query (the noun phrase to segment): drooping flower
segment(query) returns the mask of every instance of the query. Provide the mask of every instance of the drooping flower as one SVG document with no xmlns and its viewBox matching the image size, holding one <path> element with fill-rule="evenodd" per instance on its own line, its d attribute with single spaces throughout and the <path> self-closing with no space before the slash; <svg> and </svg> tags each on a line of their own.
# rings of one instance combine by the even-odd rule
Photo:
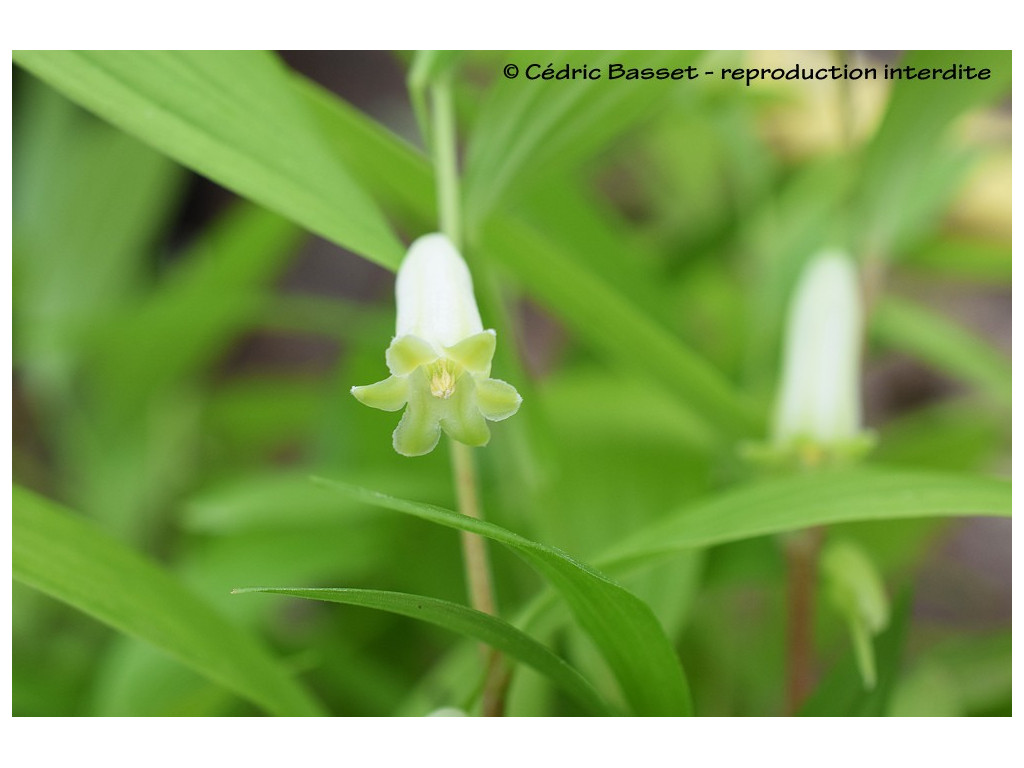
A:
<svg viewBox="0 0 1024 768">
<path fill-rule="evenodd" d="M 391 376 L 375 384 L 352 387 L 352 394 L 365 405 L 388 411 L 406 409 L 393 435 L 394 450 L 408 457 L 429 453 L 438 443 L 441 430 L 457 441 L 473 446 L 486 445 L 491 434 L 485 420 L 500 421 L 516 413 L 522 401 L 514 387 L 489 375 L 496 342 L 495 331 L 483 329 L 468 267 L 450 240 L 438 232 L 415 240 L 398 270 L 396 285 L 397 316 L 395 336 L 384 355 Z"/>
<path fill-rule="evenodd" d="M 814 464 L 823 457 L 862 452 L 866 441 L 861 422 L 860 381 L 861 339 L 863 316 L 858 276 L 852 260 L 840 252 L 826 251 L 815 257 L 804 269 L 790 305 L 785 336 L 782 380 L 776 405 L 772 442 L 779 453 L 798 453 Z"/>
</svg>

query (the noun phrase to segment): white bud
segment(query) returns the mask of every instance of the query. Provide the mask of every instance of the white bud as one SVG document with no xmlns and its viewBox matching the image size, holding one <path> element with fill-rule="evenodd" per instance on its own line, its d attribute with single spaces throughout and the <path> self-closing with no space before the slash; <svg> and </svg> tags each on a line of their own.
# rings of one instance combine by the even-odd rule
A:
<svg viewBox="0 0 1024 768">
<path fill-rule="evenodd" d="M 862 309 L 858 276 L 852 261 L 840 252 L 824 252 L 813 259 L 804 269 L 790 305 L 786 330 L 782 382 L 776 406 L 773 440 L 777 446 L 805 440 L 820 446 L 832 446 L 859 438 L 861 434 L 860 376 Z"/>
<path fill-rule="evenodd" d="M 465 262 L 448 237 L 438 232 L 418 238 L 411 246 L 398 271 L 396 283 L 397 316 L 396 337 L 412 335 L 429 342 L 439 354 L 446 348 L 484 330 L 474 295 L 471 276 Z"/>
</svg>

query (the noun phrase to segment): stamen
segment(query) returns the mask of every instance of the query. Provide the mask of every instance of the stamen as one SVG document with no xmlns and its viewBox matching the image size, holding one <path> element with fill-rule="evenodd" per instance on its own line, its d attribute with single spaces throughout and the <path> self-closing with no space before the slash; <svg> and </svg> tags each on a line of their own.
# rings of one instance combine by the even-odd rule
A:
<svg viewBox="0 0 1024 768">
<path fill-rule="evenodd" d="M 429 366 L 428 371 L 429 375 L 431 396 L 441 399 L 449 399 L 454 393 L 456 381 L 456 375 L 452 361 L 442 358 Z"/>
</svg>

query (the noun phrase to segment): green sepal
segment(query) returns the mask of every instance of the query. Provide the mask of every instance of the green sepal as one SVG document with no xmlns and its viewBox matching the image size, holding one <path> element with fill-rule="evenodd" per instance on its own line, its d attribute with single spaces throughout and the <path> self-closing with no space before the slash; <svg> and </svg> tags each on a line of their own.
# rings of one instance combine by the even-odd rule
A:
<svg viewBox="0 0 1024 768">
<path fill-rule="evenodd" d="M 396 411 L 402 408 L 408 401 L 409 382 L 407 378 L 403 377 L 392 376 L 386 379 L 370 385 L 352 387 L 351 392 L 360 402 L 370 407 L 386 411 Z"/>
<path fill-rule="evenodd" d="M 391 373 L 396 376 L 405 376 L 421 366 L 431 363 L 439 357 L 435 349 L 425 340 L 413 335 L 405 335 L 396 338 L 392 341 L 385 353 L 386 363 Z"/>
<path fill-rule="evenodd" d="M 522 399 L 515 388 L 511 385 L 501 380 L 487 378 L 476 381 L 476 390 L 477 404 L 482 415 L 488 420 L 497 421 L 503 420 L 515 414 L 521 405 Z"/>
<path fill-rule="evenodd" d="M 854 436 L 828 444 L 823 444 L 809 437 L 796 438 L 780 445 L 772 443 L 744 442 L 739 447 L 740 456 L 755 466 L 768 470 L 793 470 L 815 468 L 834 468 L 850 466 L 856 464 L 872 450 L 877 441 L 876 435 L 868 430 Z"/>
<path fill-rule="evenodd" d="M 445 347 L 445 352 L 448 357 L 459 365 L 471 372 L 485 375 L 489 373 L 496 346 L 496 335 L 494 330 L 486 330 L 467 337 L 450 347 Z"/>
</svg>

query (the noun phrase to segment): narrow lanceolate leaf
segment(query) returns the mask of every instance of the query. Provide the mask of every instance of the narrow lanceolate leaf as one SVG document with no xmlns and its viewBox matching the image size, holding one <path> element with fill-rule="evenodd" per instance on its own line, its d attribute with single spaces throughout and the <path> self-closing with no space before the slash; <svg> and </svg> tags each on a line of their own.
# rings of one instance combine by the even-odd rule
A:
<svg viewBox="0 0 1024 768">
<path fill-rule="evenodd" d="M 871 332 L 876 339 L 887 345 L 908 353 L 955 377 L 975 385 L 997 403 L 1009 407 L 1012 399 L 1012 374 L 1010 359 L 987 342 L 938 313 L 905 300 L 887 297 L 873 311 L 871 321 Z"/>
<path fill-rule="evenodd" d="M 254 639 L 233 625 L 153 563 L 109 537 L 82 518 L 25 489 L 15 486 L 13 494 L 13 577 L 123 632 L 153 644 L 179 661 L 277 716 L 308 716 L 324 714 L 317 704 Z"/>
<path fill-rule="evenodd" d="M 1011 512 L 1011 483 L 1002 479 L 944 473 L 903 471 L 880 468 L 864 468 L 844 470 L 824 471 L 762 482 L 723 493 L 708 500 L 690 504 L 640 532 L 598 562 L 605 568 L 617 570 L 626 564 L 689 548 L 708 546 L 822 525 L 858 521 L 931 517 L 974 516 L 1009 516 Z"/>
<path fill-rule="evenodd" d="M 692 714 L 692 709 L 687 682 L 671 644 L 650 608 L 634 595 L 607 577 L 558 550 L 527 539 L 496 525 L 434 506 L 395 498 L 373 491 L 325 479 L 316 479 L 320 483 L 349 497 L 371 505 L 394 510 L 452 528 L 480 535 L 503 544 L 536 568 L 563 597 L 581 627 L 587 632 L 616 676 L 625 698 L 634 714 L 649 716 L 675 716 Z"/>
<path fill-rule="evenodd" d="M 354 182 L 335 155 L 328 151 L 306 107 L 293 91 L 287 71 L 270 53 L 250 52 L 156 51 L 16 51 L 15 61 L 81 105 L 195 171 L 252 200 L 295 221 L 311 231 L 383 265 L 396 267 L 402 255 L 402 246 L 369 196 Z"/>
<path fill-rule="evenodd" d="M 680 96 L 679 82 L 668 80 L 633 80 L 627 84 L 620 69 L 616 80 L 614 66 L 671 70 L 688 65 L 695 55 L 677 51 L 567 51 L 563 52 L 510 52 L 503 55 L 502 63 L 519 67 L 518 78 L 498 77 L 483 101 L 467 149 L 465 182 L 467 215 L 471 222 L 478 222 L 506 196 L 536 180 L 555 166 L 562 168 L 595 153 L 651 110 Z M 539 77 L 549 62 L 557 69 L 566 65 L 579 69 L 584 60 L 591 70 L 601 71 L 601 79 L 576 79 L 568 89 L 566 81 Z"/>
<path fill-rule="evenodd" d="M 922 51 L 909 52 L 899 65 L 944 70 L 957 63 L 991 71 L 988 79 L 928 81 L 902 79 L 894 83 L 888 109 L 882 123 L 865 152 L 861 185 L 863 224 L 871 244 L 875 247 L 887 248 L 899 228 L 906 206 L 914 206 L 913 194 L 929 167 L 949 159 L 949 151 L 938 151 L 955 117 L 971 109 L 994 102 L 1009 95 L 1012 79 L 1010 51 Z M 933 194 L 946 184 L 940 183 L 924 193 Z"/>
<path fill-rule="evenodd" d="M 834 610 L 845 619 L 849 630 L 856 660 L 865 688 L 872 689 L 878 677 L 872 638 L 884 629 L 889 621 L 890 607 L 882 576 L 868 554 L 855 542 L 841 539 L 827 541 L 819 560 L 820 579 Z"/>
<path fill-rule="evenodd" d="M 252 592 L 278 594 L 314 600 L 369 607 L 425 621 L 482 642 L 533 668 L 544 675 L 589 712 L 595 714 L 609 714 L 608 709 L 592 686 L 573 668 L 543 645 L 506 622 L 497 618 L 452 602 L 417 595 L 373 590 L 334 588 L 297 588 L 256 587 L 233 590 L 238 594 Z"/>
<path fill-rule="evenodd" d="M 869 468 L 824 471 L 752 484 L 682 507 L 594 559 L 600 570 L 620 578 L 643 569 L 670 555 L 689 550 L 822 525 L 873 520 L 968 516 L 1009 516 L 1011 512 L 1011 483 L 1002 479 L 934 472 L 917 472 L 875 467 Z M 534 599 L 521 613 L 516 625 L 527 630 L 544 622 L 556 604 L 550 590 Z"/>
</svg>

